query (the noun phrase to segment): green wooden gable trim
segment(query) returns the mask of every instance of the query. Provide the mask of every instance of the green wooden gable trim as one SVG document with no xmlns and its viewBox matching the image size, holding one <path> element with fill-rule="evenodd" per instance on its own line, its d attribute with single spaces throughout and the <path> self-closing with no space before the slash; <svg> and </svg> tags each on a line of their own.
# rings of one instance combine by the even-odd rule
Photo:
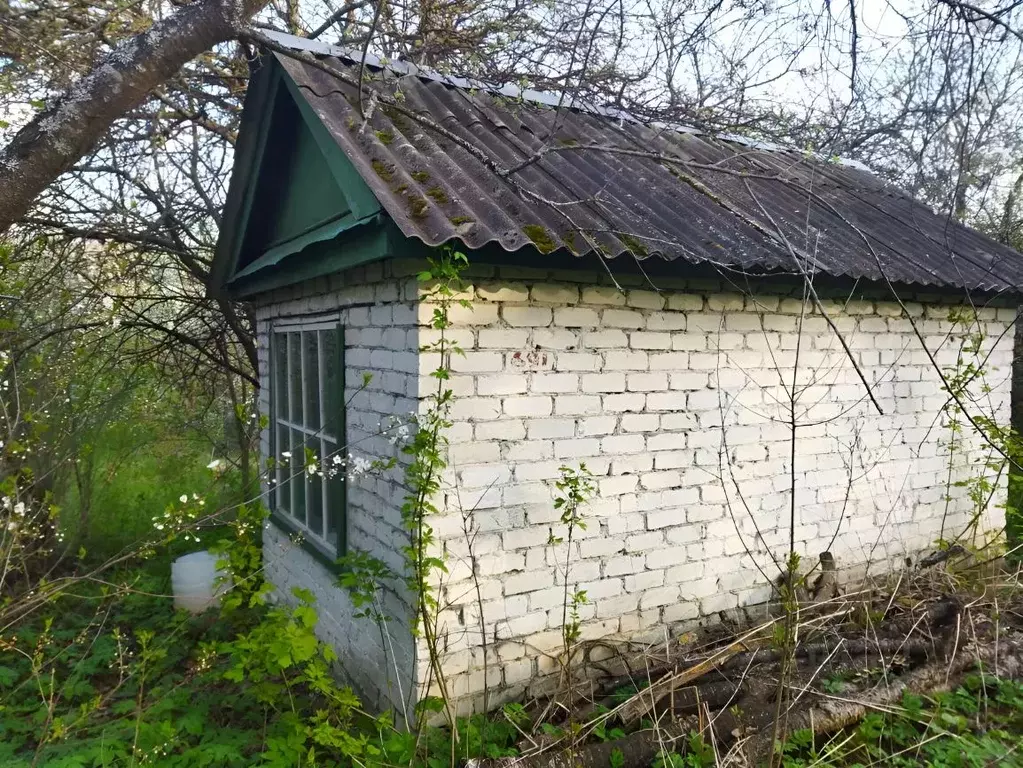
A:
<svg viewBox="0 0 1023 768">
<path fill-rule="evenodd" d="M 381 214 L 357 227 L 347 229 L 332 239 L 314 243 L 295 253 L 256 265 L 245 274 L 239 274 L 228 287 L 232 295 L 238 298 L 245 298 L 307 280 L 341 272 L 354 267 L 386 258 L 396 253 L 410 253 L 417 250 L 406 247 L 404 236 L 388 218 Z"/>
<path fill-rule="evenodd" d="M 245 103 L 236 153 L 236 159 L 209 288 L 240 298 L 389 256 L 393 233 L 385 229 L 381 205 L 281 66 L 270 58 L 253 77 Z"/>
</svg>

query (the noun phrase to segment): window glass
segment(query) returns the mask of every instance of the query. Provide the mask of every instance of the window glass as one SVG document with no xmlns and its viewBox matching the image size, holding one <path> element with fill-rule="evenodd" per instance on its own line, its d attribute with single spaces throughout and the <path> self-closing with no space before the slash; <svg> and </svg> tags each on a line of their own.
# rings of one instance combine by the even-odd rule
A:
<svg viewBox="0 0 1023 768">
<path fill-rule="evenodd" d="M 307 490 L 307 524 L 312 533 L 321 539 L 324 535 L 323 524 L 323 492 L 321 474 L 323 466 L 320 440 L 315 438 L 308 438 L 306 446 L 309 453 L 315 455 L 315 468 L 313 472 L 307 472 L 306 484 Z"/>
<path fill-rule="evenodd" d="M 326 435 L 340 441 L 341 437 L 338 433 L 342 406 L 341 401 L 343 383 L 339 369 L 340 357 L 338 345 L 339 341 L 339 334 L 337 329 L 331 329 L 320 332 L 323 367 L 324 431 Z"/>
<path fill-rule="evenodd" d="M 292 458 L 290 468 L 291 478 L 291 506 L 289 510 L 294 518 L 305 526 L 306 523 L 306 484 L 305 479 L 308 475 L 305 471 L 306 461 L 302 434 L 296 430 L 291 430 Z"/>
<path fill-rule="evenodd" d="M 291 482 L 290 477 L 292 464 L 287 455 L 291 453 L 290 438 L 290 431 L 288 427 L 277 424 L 275 467 L 278 488 L 276 496 L 278 507 L 286 511 L 291 508 Z"/>
<path fill-rule="evenodd" d="M 276 512 L 307 537 L 334 554 L 344 529 L 345 469 L 334 461 L 334 456 L 345 458 L 342 443 L 344 386 L 341 358 L 342 330 L 322 323 L 299 328 L 292 327 L 272 333 L 270 375 L 273 418 L 272 437 L 274 447 L 276 492 L 272 496 Z M 309 471 L 310 463 L 315 463 L 315 471 Z"/>
<path fill-rule="evenodd" d="M 300 333 L 288 333 L 288 368 L 290 385 L 288 398 L 290 403 L 289 420 L 294 424 L 299 425 L 303 422 L 302 409 L 302 371 Z"/>
<path fill-rule="evenodd" d="M 287 418 L 289 413 L 288 406 L 288 387 L 287 338 L 285 334 L 275 334 L 273 338 L 274 358 L 273 362 L 274 372 L 274 379 L 271 385 L 276 399 L 275 407 L 276 413 L 275 418 Z"/>
<path fill-rule="evenodd" d="M 304 426 L 317 431 L 320 427 L 320 387 L 319 364 L 318 331 L 306 331 L 302 333 L 303 361 L 303 373 L 305 397 L 304 412 Z"/>
</svg>

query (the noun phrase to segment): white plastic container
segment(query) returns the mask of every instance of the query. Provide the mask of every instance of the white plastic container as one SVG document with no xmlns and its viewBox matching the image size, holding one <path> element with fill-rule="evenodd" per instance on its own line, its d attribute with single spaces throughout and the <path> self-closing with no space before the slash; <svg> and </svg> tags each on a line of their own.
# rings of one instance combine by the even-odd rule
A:
<svg viewBox="0 0 1023 768">
<path fill-rule="evenodd" d="M 186 610 L 194 614 L 202 613 L 209 608 L 219 605 L 221 595 L 229 585 L 223 582 L 218 583 L 218 579 L 224 575 L 223 571 L 218 571 L 216 567 L 217 557 L 206 551 L 201 551 L 182 556 L 171 564 L 171 577 L 175 608 Z"/>
</svg>

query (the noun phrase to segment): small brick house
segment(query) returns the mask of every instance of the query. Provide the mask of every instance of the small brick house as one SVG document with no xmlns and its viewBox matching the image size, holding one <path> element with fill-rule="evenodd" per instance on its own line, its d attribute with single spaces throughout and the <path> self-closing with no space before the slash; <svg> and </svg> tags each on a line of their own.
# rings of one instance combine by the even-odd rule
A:
<svg viewBox="0 0 1023 768">
<path fill-rule="evenodd" d="M 214 275 L 214 289 L 253 303 L 258 336 L 264 456 L 277 460 L 264 489 L 271 516 L 264 533 L 265 572 L 285 596 L 297 584 L 317 595 L 321 635 L 336 645 L 345 673 L 372 705 L 406 711 L 426 687 L 429 664 L 400 589 L 384 590 L 377 607 L 389 621 L 361 618 L 337 580 L 337 557 L 358 549 L 401 569 L 402 468 L 365 474 L 289 472 L 289 456 L 344 457 L 349 468 L 397 454 L 394 425 L 423 410 L 437 362 L 419 349 L 436 338 L 418 272 L 432 249 L 449 244 L 469 255 L 463 305 L 451 309 L 451 334 L 465 353 L 450 360 L 454 398 L 441 512 L 430 520 L 449 571 L 439 583 L 444 667 L 460 711 L 513 699 L 555 672 L 562 641 L 562 557 L 548 542 L 559 526 L 552 487 L 562 465 L 588 465 L 597 491 L 583 512 L 588 524 L 572 543 L 570 583 L 588 594 L 580 613 L 582 639 L 641 639 L 764 604 L 791 537 L 808 563 L 826 549 L 852 574 L 882 573 L 970 527 L 973 536 L 1001 530 L 1004 473 L 996 474 L 992 499 L 979 510 L 959 482 L 982 472 L 990 448 L 968 429 L 949 446 L 949 399 L 942 376 L 963 363 L 965 336 L 984 337 L 978 355 L 983 372 L 961 396 L 994 420 L 1008 423 L 1015 319 L 1023 257 L 978 233 L 948 221 L 860 168 L 742 139 L 643 124 L 626 115 L 511 88 L 502 89 L 370 59 L 360 111 L 357 64 L 341 50 L 283 35 L 277 40 L 300 57 L 266 53 L 249 89 Z"/>
</svg>

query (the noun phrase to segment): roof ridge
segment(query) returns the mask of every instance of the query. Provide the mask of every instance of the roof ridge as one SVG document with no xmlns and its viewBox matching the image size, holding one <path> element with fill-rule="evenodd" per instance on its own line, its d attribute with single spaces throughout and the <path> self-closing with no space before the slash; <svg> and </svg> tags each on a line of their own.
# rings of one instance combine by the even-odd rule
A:
<svg viewBox="0 0 1023 768">
<path fill-rule="evenodd" d="M 729 133 L 713 133 L 683 124 L 658 121 L 644 121 L 622 109 L 599 106 L 586 101 L 509 84 L 499 85 L 471 78 L 444 74 L 408 61 L 392 60 L 353 48 L 348 48 L 272 30 L 265 30 L 261 33 L 281 46 L 320 55 L 331 56 L 347 60 L 354 64 L 364 60 L 368 66 L 437 82 L 464 90 L 477 90 L 509 98 L 518 99 L 549 107 L 565 107 L 598 116 L 632 123 L 650 128 L 716 139 L 760 150 L 774 152 L 803 152 L 797 148 Z M 872 171 L 861 162 L 838 157 L 837 163 L 874 175 Z M 824 162 L 830 159 L 811 151 L 812 156 Z"/>
</svg>

